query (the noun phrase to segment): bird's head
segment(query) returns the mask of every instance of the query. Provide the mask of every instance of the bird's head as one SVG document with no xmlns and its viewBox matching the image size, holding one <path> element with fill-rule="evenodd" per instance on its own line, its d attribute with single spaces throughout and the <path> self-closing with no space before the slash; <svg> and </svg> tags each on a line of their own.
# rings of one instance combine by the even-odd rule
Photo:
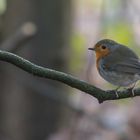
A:
<svg viewBox="0 0 140 140">
<path fill-rule="evenodd" d="M 102 40 L 101 40 L 95 44 L 93 48 L 89 48 L 89 50 L 91 50 L 95 51 L 96 55 L 97 60 L 98 59 L 108 55 L 109 54 L 119 46 L 117 45 L 118 43 L 112 40 L 108 39 L 104 39 Z"/>
</svg>

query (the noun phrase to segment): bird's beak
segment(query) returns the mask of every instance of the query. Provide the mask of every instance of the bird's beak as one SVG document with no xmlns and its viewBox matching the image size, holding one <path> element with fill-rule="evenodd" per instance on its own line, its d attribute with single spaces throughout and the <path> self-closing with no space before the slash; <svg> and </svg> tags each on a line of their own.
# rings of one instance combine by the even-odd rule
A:
<svg viewBox="0 0 140 140">
<path fill-rule="evenodd" d="M 95 50 L 95 48 L 88 48 L 88 50 L 96 51 Z"/>
</svg>

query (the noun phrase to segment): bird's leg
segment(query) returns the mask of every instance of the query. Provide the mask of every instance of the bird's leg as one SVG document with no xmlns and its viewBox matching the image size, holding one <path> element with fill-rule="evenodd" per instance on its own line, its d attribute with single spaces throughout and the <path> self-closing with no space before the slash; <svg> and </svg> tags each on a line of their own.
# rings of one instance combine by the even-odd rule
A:
<svg viewBox="0 0 140 140">
<path fill-rule="evenodd" d="M 117 98 L 119 98 L 118 91 L 120 88 L 120 86 L 115 89 L 115 94 Z"/>
<path fill-rule="evenodd" d="M 132 88 L 132 96 L 135 96 L 134 88 Z"/>
<path fill-rule="evenodd" d="M 137 83 L 138 82 L 135 82 L 132 87 L 128 88 L 128 90 L 131 90 L 133 98 L 135 95 L 134 89 Z"/>
</svg>

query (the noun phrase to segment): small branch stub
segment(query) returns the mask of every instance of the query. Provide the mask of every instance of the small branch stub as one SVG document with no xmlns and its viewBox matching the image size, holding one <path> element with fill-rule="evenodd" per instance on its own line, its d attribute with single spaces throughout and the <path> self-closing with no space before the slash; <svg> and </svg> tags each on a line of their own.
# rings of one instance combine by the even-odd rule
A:
<svg viewBox="0 0 140 140">
<path fill-rule="evenodd" d="M 25 23 L 14 33 L 9 37 L 1 44 L 0 49 L 3 50 L 12 52 L 16 53 L 15 52 L 28 41 L 31 39 L 32 39 L 33 36 L 36 35 L 37 31 L 37 28 L 35 24 L 31 22 L 27 22 Z"/>
</svg>

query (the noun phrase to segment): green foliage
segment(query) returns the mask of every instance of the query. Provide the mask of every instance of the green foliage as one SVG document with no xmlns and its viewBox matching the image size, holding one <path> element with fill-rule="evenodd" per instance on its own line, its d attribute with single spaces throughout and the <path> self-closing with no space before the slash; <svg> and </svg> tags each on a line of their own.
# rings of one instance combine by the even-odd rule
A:
<svg viewBox="0 0 140 140">
<path fill-rule="evenodd" d="M 69 62 L 70 70 L 73 70 L 71 71 L 75 72 L 79 71 L 81 67 L 82 67 L 84 62 L 83 59 L 84 59 L 83 55 L 85 55 L 85 39 L 83 35 L 79 34 L 76 34 L 76 33 L 72 35 L 71 40 L 71 54 L 72 56 L 70 58 L 70 64 Z"/>
<path fill-rule="evenodd" d="M 6 8 L 6 0 L 0 0 L 0 15 L 1 15 L 5 12 Z"/>
<path fill-rule="evenodd" d="M 132 46 L 134 44 L 133 39 L 132 29 L 130 25 L 128 23 L 124 22 L 117 22 L 117 23 L 110 25 L 106 28 L 105 29 L 103 35 L 104 36 L 108 38 L 112 39 L 123 44 L 125 44 L 129 46 Z"/>
</svg>

